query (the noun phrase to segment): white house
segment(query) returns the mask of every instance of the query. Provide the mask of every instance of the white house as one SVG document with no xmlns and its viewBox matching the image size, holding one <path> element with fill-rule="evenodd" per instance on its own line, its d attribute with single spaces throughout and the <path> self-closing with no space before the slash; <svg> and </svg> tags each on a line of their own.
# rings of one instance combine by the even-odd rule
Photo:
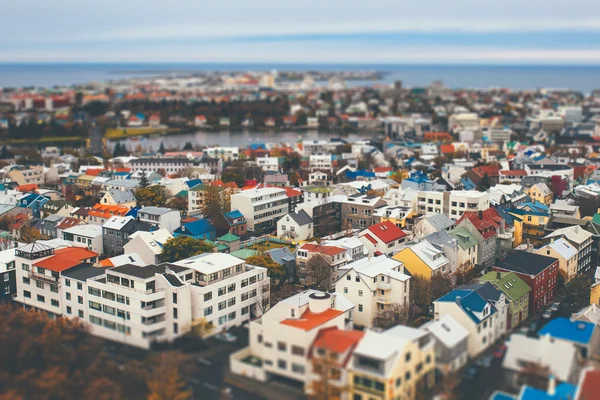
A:
<svg viewBox="0 0 600 400">
<path fill-rule="evenodd" d="M 404 231 L 389 221 L 385 221 L 371 226 L 359 233 L 359 238 L 365 245 L 368 251 L 372 254 L 379 252 L 381 254 L 385 254 L 391 256 L 402 248 L 407 236 Z"/>
<path fill-rule="evenodd" d="M 306 240 L 313 237 L 313 219 L 305 212 L 307 211 L 297 209 L 293 212 L 289 213 L 280 219 L 277 223 L 277 236 L 281 238 L 289 238 L 301 241 Z"/>
<path fill-rule="evenodd" d="M 277 172 L 279 169 L 279 161 L 278 157 L 270 157 L 265 155 L 264 157 L 257 157 L 256 160 L 256 165 L 261 168 L 264 172 L 270 171 Z"/>
<path fill-rule="evenodd" d="M 468 331 L 449 314 L 442 317 L 438 320 L 432 320 L 420 327 L 430 332 L 435 340 L 436 367 L 444 374 L 450 374 L 459 370 L 468 362 Z"/>
<path fill-rule="evenodd" d="M 159 263 L 163 250 L 163 246 L 166 242 L 168 240 L 173 238 L 173 235 L 166 229 L 162 228 L 151 232 L 138 231 L 129 236 L 129 241 L 123 247 L 125 254 L 130 253 L 137 253 L 141 259 L 146 265 Z"/>
<path fill-rule="evenodd" d="M 338 268 L 339 277 L 335 284 L 335 291 L 344 295 L 357 307 L 354 313 L 354 324 L 365 327 L 372 327 L 375 319 L 378 314 L 398 305 L 402 307 L 409 307 L 409 284 L 410 277 L 404 273 L 404 267 L 403 263 L 383 255 L 377 257 L 363 258 Z"/>
<path fill-rule="evenodd" d="M 135 195 L 131 189 L 125 189 L 121 190 L 116 188 L 111 188 L 106 191 L 103 197 L 101 198 L 100 203 L 106 205 L 120 205 L 130 207 L 135 207 L 137 201 Z"/>
<path fill-rule="evenodd" d="M 178 210 L 162 207 L 147 206 L 140 209 L 137 215 L 140 221 L 149 223 L 165 229 L 172 233 L 181 226 L 181 216 Z"/>
<path fill-rule="evenodd" d="M 62 239 L 71 242 L 76 246 L 82 246 L 87 248 L 98 254 L 102 254 L 103 250 L 103 231 L 101 226 L 93 224 L 79 224 L 66 229 L 62 230 Z"/>
</svg>

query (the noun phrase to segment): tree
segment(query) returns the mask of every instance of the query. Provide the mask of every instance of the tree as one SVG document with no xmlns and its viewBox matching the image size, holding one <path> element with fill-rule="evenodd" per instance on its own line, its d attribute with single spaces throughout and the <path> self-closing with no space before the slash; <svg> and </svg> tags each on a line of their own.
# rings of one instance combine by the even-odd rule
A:
<svg viewBox="0 0 600 400">
<path fill-rule="evenodd" d="M 161 142 L 158 152 L 158 153 L 163 154 L 165 153 L 165 149 L 164 144 L 165 143 Z"/>
<path fill-rule="evenodd" d="M 259 287 L 257 288 L 256 303 L 257 309 L 261 315 L 265 313 L 270 307 L 270 285 L 268 280 L 263 280 L 259 283 Z"/>
<path fill-rule="evenodd" d="M 374 325 L 379 328 L 386 329 L 390 328 L 397 325 L 404 324 L 408 324 L 410 320 L 410 312 L 409 307 L 399 303 L 392 303 L 387 305 L 385 309 L 381 311 L 379 311 L 374 320 Z"/>
<path fill-rule="evenodd" d="M 431 285 L 429 281 L 425 276 L 421 275 L 414 275 L 410 280 L 410 289 L 411 303 L 419 306 L 423 306 L 427 307 L 431 302 Z"/>
<path fill-rule="evenodd" d="M 448 274 L 438 272 L 433 274 L 430 281 L 431 289 L 431 297 L 428 305 L 433 301 L 452 291 L 454 285 L 451 276 Z"/>
<path fill-rule="evenodd" d="M 305 270 L 305 280 L 308 285 L 312 287 L 324 290 L 329 289 L 331 282 L 331 266 L 325 257 L 320 254 L 313 254 L 306 263 Z"/>
<path fill-rule="evenodd" d="M 345 367 L 339 363 L 339 355 L 327 349 L 320 349 L 312 354 L 311 362 L 312 374 L 316 377 L 310 383 L 308 393 L 308 398 L 312 400 L 338 400 L 342 398 L 342 394 L 350 390 L 346 385 L 340 384 L 342 371 Z"/>
<path fill-rule="evenodd" d="M 200 254 L 212 251 L 212 246 L 205 241 L 186 236 L 178 236 L 168 240 L 163 244 L 162 262 L 174 262 Z"/>
<path fill-rule="evenodd" d="M 210 334 L 214 329 L 214 325 L 205 318 L 201 317 L 192 321 L 190 330 L 190 334 L 198 337 L 203 338 Z"/>
<path fill-rule="evenodd" d="M 138 206 L 165 206 L 168 201 L 172 196 L 168 190 L 161 186 L 155 185 L 156 186 L 151 186 L 137 190 L 136 195 Z"/>
<path fill-rule="evenodd" d="M 584 307 L 589 305 L 590 293 L 590 289 L 592 284 L 592 280 L 589 276 L 585 275 L 577 275 L 569 281 L 567 285 L 567 289 L 569 294 L 569 298 L 572 304 L 573 312 L 578 311 Z"/>
<path fill-rule="evenodd" d="M 221 174 L 221 179 L 224 183 L 235 182 L 238 187 L 242 187 L 244 184 L 244 176 L 235 170 L 233 169 L 227 169 Z"/>
<path fill-rule="evenodd" d="M 152 376 L 148 379 L 147 384 L 149 391 L 148 400 L 185 400 L 190 399 L 192 395 L 192 391 L 186 388 L 186 386 L 179 373 L 177 366 L 173 361 L 169 360 L 165 354 L 163 354 L 159 363 L 155 367 Z"/>
<path fill-rule="evenodd" d="M 139 186 L 142 188 L 147 188 L 149 185 L 149 183 L 146 172 L 145 170 L 142 170 L 140 176 Z"/>
<path fill-rule="evenodd" d="M 401 170 L 397 170 L 390 175 L 390 178 L 398 183 L 402 183 L 403 177 L 403 171 Z"/>
<path fill-rule="evenodd" d="M 188 199 L 185 197 L 177 196 L 179 197 L 174 197 L 170 199 L 167 203 L 167 207 L 173 209 L 183 211 L 187 210 L 188 206 Z"/>
<path fill-rule="evenodd" d="M 281 286 L 282 283 L 286 281 L 287 276 L 287 272 L 284 266 L 277 263 L 271 258 L 271 256 L 265 253 L 261 253 L 256 255 L 248 257 L 245 262 L 250 265 L 254 265 L 262 267 L 267 268 L 268 272 L 268 276 L 275 282 L 277 287 Z"/>
<path fill-rule="evenodd" d="M 472 280 L 475 276 L 475 269 L 471 262 L 467 261 L 457 267 L 456 271 L 454 272 L 455 282 L 456 285 L 462 285 L 466 284 Z"/>
<path fill-rule="evenodd" d="M 40 231 L 31 226 L 27 224 L 24 224 L 19 230 L 19 237 L 22 242 L 29 243 L 35 242 L 41 238 L 41 234 Z"/>
<path fill-rule="evenodd" d="M 224 214 L 230 211 L 230 194 L 228 190 L 222 187 L 216 186 L 207 186 L 204 190 L 203 202 L 201 206 L 202 215 L 211 221 L 213 225 L 219 234 L 229 230 L 229 226 L 224 216 Z"/>
<path fill-rule="evenodd" d="M 184 146 L 183 145 L 183 150 L 193 150 L 193 146 L 192 142 L 186 142 Z"/>
</svg>

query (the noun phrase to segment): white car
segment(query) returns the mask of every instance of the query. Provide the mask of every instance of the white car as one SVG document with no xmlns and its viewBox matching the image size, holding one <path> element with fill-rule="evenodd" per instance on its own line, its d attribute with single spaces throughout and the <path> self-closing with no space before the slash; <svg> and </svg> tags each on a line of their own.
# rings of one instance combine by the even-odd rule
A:
<svg viewBox="0 0 600 400">
<path fill-rule="evenodd" d="M 237 341 L 237 337 L 234 335 L 228 332 L 223 332 L 225 333 L 220 333 L 215 335 L 214 337 L 217 341 L 218 340 L 225 342 L 232 343 Z"/>
<path fill-rule="evenodd" d="M 553 313 L 551 308 L 549 308 L 545 310 L 541 318 L 548 319 L 552 318 L 552 315 Z"/>
</svg>

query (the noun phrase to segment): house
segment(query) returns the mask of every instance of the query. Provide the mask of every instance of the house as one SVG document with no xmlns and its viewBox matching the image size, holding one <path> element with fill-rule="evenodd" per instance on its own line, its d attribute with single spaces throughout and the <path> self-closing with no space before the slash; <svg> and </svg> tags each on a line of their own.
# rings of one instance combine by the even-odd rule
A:
<svg viewBox="0 0 600 400">
<path fill-rule="evenodd" d="M 496 185 L 500 183 L 500 175 L 498 167 L 494 166 L 480 166 L 474 168 L 468 169 L 462 176 L 469 179 L 478 187 L 488 188 Z"/>
<path fill-rule="evenodd" d="M 85 221 L 74 217 L 68 216 L 70 217 L 65 217 L 60 220 L 55 226 L 56 232 L 56 237 L 58 238 L 62 238 L 62 231 L 73 226 L 87 223 Z"/>
<path fill-rule="evenodd" d="M 452 238 L 456 239 L 458 247 L 457 256 L 457 265 L 456 269 L 461 268 L 467 269 L 474 268 L 475 266 L 480 264 L 479 259 L 479 243 L 476 236 L 467 229 L 463 227 L 453 229 L 449 234 Z"/>
<path fill-rule="evenodd" d="M 367 331 L 353 352 L 350 364 L 349 399 L 368 399 L 374 397 L 387 400 L 401 398 L 412 398 L 415 392 L 425 393 L 434 383 L 435 360 L 435 352 L 434 341 L 431 334 L 424 330 L 399 325 L 382 332 Z"/>
<path fill-rule="evenodd" d="M 322 240 L 321 243 L 322 245 L 333 246 L 342 248 L 346 249 L 347 254 L 347 258 L 349 262 L 356 261 L 365 257 L 367 254 L 364 247 L 364 243 L 356 237 L 348 237 L 332 240 Z"/>
<path fill-rule="evenodd" d="M 15 248 L 11 248 L 0 251 L 0 282 L 2 282 L 2 286 L 0 290 L 0 303 L 11 303 L 13 296 L 17 296 L 16 260 L 15 262 Z"/>
<path fill-rule="evenodd" d="M 237 210 L 244 216 L 247 222 L 247 229 L 256 232 L 271 232 L 276 226 L 276 222 L 289 212 L 288 200 L 285 189 L 268 187 L 264 188 L 245 190 L 231 196 L 231 210 Z"/>
<path fill-rule="evenodd" d="M 320 286 L 327 289 L 331 287 L 338 277 L 338 269 L 344 265 L 349 261 L 346 249 L 334 246 L 330 246 L 320 245 L 316 242 L 310 242 L 298 247 L 296 251 L 296 269 L 301 283 Z M 314 269 L 318 266 L 313 267 L 310 260 L 314 257 L 318 257 L 330 266 L 327 272 L 319 272 Z"/>
<path fill-rule="evenodd" d="M 437 320 L 431 320 L 420 327 L 429 332 L 432 336 L 435 342 L 435 361 L 436 367 L 442 375 L 448 375 L 460 370 L 468 362 L 468 331 L 455 319 L 450 315 L 446 315 Z"/>
<path fill-rule="evenodd" d="M 407 235 L 404 231 L 389 221 L 385 221 L 371 226 L 365 230 L 359 233 L 358 238 L 365 244 L 365 248 L 371 253 L 385 254 L 391 256 L 402 247 Z"/>
<path fill-rule="evenodd" d="M 542 335 L 538 337 L 531 337 L 521 334 L 512 334 L 507 342 L 507 349 L 502 364 L 504 371 L 506 383 L 516 389 L 519 389 L 523 383 L 521 376 L 524 369 L 529 365 L 540 365 L 548 370 L 548 374 L 552 376 L 560 382 L 576 382 L 579 371 L 576 349 L 569 343 L 553 340 L 549 335 Z"/>
<path fill-rule="evenodd" d="M 62 221 L 64 217 L 59 215 L 50 214 L 45 218 L 41 221 L 41 227 L 40 231 L 41 235 L 44 239 L 52 239 L 57 237 L 57 225 Z"/>
<path fill-rule="evenodd" d="M 558 229 L 547 235 L 544 239 L 548 240 L 552 243 L 559 238 L 563 238 L 577 249 L 577 262 L 576 273 L 579 274 L 589 270 L 592 266 L 592 250 L 593 234 L 578 226 L 570 226 L 570 227 Z"/>
<path fill-rule="evenodd" d="M 280 265 L 285 269 L 287 278 L 292 281 L 296 279 L 296 261 L 295 256 L 288 247 L 284 246 L 284 247 L 270 249 L 264 252 L 275 262 Z"/>
<path fill-rule="evenodd" d="M 445 215 L 441 214 L 436 214 L 430 213 L 417 219 L 414 224 L 413 231 L 415 237 L 419 239 L 430 234 L 435 232 L 444 231 L 449 232 L 455 225 L 455 221 Z"/>
<path fill-rule="evenodd" d="M 245 218 L 241 212 L 237 210 L 232 211 L 224 214 L 225 219 L 229 226 L 229 233 L 233 234 L 237 236 L 242 236 L 246 234 L 247 222 Z"/>
<path fill-rule="evenodd" d="M 127 216 L 131 214 L 131 210 L 127 207 L 118 205 L 103 205 L 98 203 L 93 206 L 87 213 L 87 222 L 91 224 L 102 225 L 114 216 L 122 217 Z M 79 210 L 73 214 L 81 215 L 81 211 L 80 213 Z"/>
<path fill-rule="evenodd" d="M 480 283 L 488 282 L 492 284 L 496 289 L 502 291 L 505 295 L 505 297 L 509 304 L 508 310 L 507 329 L 513 329 L 529 317 L 529 302 L 531 289 L 518 275 L 513 272 L 504 272 L 492 271 L 482 276 L 479 280 Z"/>
<path fill-rule="evenodd" d="M 495 334 L 499 331 L 494 329 L 495 325 L 500 323 L 500 318 L 497 310 L 495 306 L 486 301 L 478 291 L 473 289 L 454 289 L 449 293 L 434 301 L 434 319 L 438 320 L 447 315 L 451 316 L 462 326 L 468 331 L 468 353 L 470 357 L 474 357 L 487 349 L 500 337 Z M 506 320 L 506 313 L 504 317 Z"/>
<path fill-rule="evenodd" d="M 73 243 L 74 246 L 82 246 L 98 254 L 102 254 L 103 249 L 102 226 L 91 224 L 79 224 L 66 229 L 62 230 L 62 239 L 69 242 Z"/>
<path fill-rule="evenodd" d="M 197 127 L 205 127 L 207 124 L 207 120 L 205 116 L 201 115 L 197 116 L 195 116 L 194 121 L 194 126 Z"/>
<path fill-rule="evenodd" d="M 309 355 L 316 338 L 323 329 L 336 328 L 347 332 L 352 329 L 352 317 L 354 306 L 343 295 L 336 293 L 326 293 L 313 290 L 307 290 L 279 302 L 263 314 L 261 318 L 250 322 L 249 329 L 249 346 L 238 351 L 230 356 L 230 369 L 234 374 L 246 376 L 264 382 L 270 377 L 285 378 L 299 383 L 306 387 L 308 373 L 311 369 Z M 259 363 L 248 363 L 249 359 L 258 359 Z"/>
<path fill-rule="evenodd" d="M 231 253 L 236 251 L 240 249 L 240 239 L 238 236 L 228 233 L 216 239 L 217 245 L 217 250 L 222 246 L 226 247 L 223 252 Z"/>
<path fill-rule="evenodd" d="M 527 194 L 533 201 L 541 203 L 550 206 L 553 202 L 554 198 L 554 194 L 546 184 L 542 182 L 540 182 L 533 185 L 527 189 Z"/>
<path fill-rule="evenodd" d="M 447 274 L 451 272 L 449 266 L 449 260 L 444 256 L 444 252 L 426 240 L 423 240 L 415 244 L 405 247 L 393 256 L 394 259 L 402 262 L 406 267 L 411 276 L 420 276 L 426 279 L 430 280 L 434 274 Z"/>
<path fill-rule="evenodd" d="M 208 219 L 202 219 L 184 223 L 172 233 L 174 237 L 183 236 L 187 236 L 191 237 L 195 239 L 205 239 L 214 240 L 216 237 L 216 232 L 215 228 Z"/>
<path fill-rule="evenodd" d="M 503 260 L 497 263 L 493 268 L 494 271 L 507 272 L 513 272 L 519 276 L 531 289 L 529 302 L 530 308 L 530 313 L 540 309 L 550 302 L 555 295 L 558 279 L 559 261 L 555 258 L 537 254 L 521 250 L 517 250 Z"/>
<path fill-rule="evenodd" d="M 578 253 L 577 248 L 573 246 L 570 242 L 563 238 L 559 238 L 551 243 L 536 250 L 537 255 L 538 254 L 549 256 L 559 260 L 559 268 L 565 282 L 569 281 L 577 275 L 578 271 Z"/>
<path fill-rule="evenodd" d="M 565 200 L 556 200 L 555 202 L 549 205 L 549 211 L 551 215 L 556 216 L 563 216 L 576 218 L 580 218 L 579 206 L 575 205 L 569 204 L 569 202 Z"/>
<path fill-rule="evenodd" d="M 172 233 L 181 226 L 181 216 L 178 210 L 162 207 L 147 206 L 140 209 L 137 214 L 138 219 L 142 222 L 145 222 L 149 224 L 156 225 L 160 228 L 166 229 Z"/>
<path fill-rule="evenodd" d="M 111 188 L 106 191 L 104 195 L 100 200 L 100 204 L 107 205 L 118 205 L 131 208 L 135 207 L 137 202 L 135 195 L 131 189 L 125 189 L 121 190 L 116 188 Z"/>
<path fill-rule="evenodd" d="M 10 169 L 8 173 L 8 177 L 11 181 L 15 182 L 19 185 L 34 184 L 40 186 L 44 184 L 44 167 L 40 165 L 41 166 L 32 166 L 28 167 L 20 166 L 16 166 Z"/>
<path fill-rule="evenodd" d="M 377 219 L 375 215 L 375 210 L 386 205 L 386 203 L 380 196 L 357 193 L 348 196 L 340 202 L 341 204 L 341 219 L 342 227 L 350 226 L 355 229 L 365 229 L 377 223 Z"/>
<path fill-rule="evenodd" d="M 568 318 L 559 317 L 551 320 L 539 331 L 539 335 L 543 336 L 547 335 L 556 341 L 568 343 L 574 346 L 582 359 L 596 359 L 600 354 L 600 330 L 596 324 L 589 322 L 578 320 L 572 320 Z"/>
<path fill-rule="evenodd" d="M 478 253 L 477 258 L 479 263 L 485 266 L 491 266 L 495 260 L 497 254 L 498 234 L 503 221 L 494 208 L 490 208 L 484 211 L 474 212 L 466 212 L 457 223 L 457 227 L 463 227 L 471 233 L 476 239 L 478 243 Z"/>
<path fill-rule="evenodd" d="M 123 247 L 125 254 L 132 253 L 136 253 L 145 265 L 156 264 L 160 263 L 162 260 L 160 259 L 163 252 L 163 246 L 166 242 L 174 237 L 168 230 L 163 228 L 149 232 L 141 231 L 135 232 L 129 236 L 129 241 Z"/>
<path fill-rule="evenodd" d="M 511 209 L 506 211 L 514 217 L 515 237 L 521 237 L 523 242 L 536 246 L 543 246 L 544 244 L 545 229 L 549 219 L 548 207 L 540 203 L 531 203 L 527 202 L 520 205 L 518 209 Z M 515 245 L 520 245 L 521 243 L 515 242 Z"/>
<path fill-rule="evenodd" d="M 288 238 L 300 241 L 307 240 L 314 236 L 313 229 L 313 219 L 303 210 L 296 210 L 296 211 L 288 213 L 277 222 L 277 236 L 281 238 Z"/>
<path fill-rule="evenodd" d="M 61 200 L 49 200 L 43 204 L 40 210 L 42 218 L 44 218 L 52 214 L 58 215 L 64 217 L 68 217 L 74 208 L 74 207 L 65 200 L 59 199 Z"/>
<path fill-rule="evenodd" d="M 373 327 L 377 317 L 386 318 L 385 312 L 397 306 L 404 307 L 409 307 L 410 277 L 404 273 L 404 265 L 400 262 L 384 255 L 371 258 L 363 258 L 345 265 L 338 268 L 339 277 L 335 283 L 335 291 L 342 294 L 358 307 L 354 312 L 354 324 L 363 327 Z"/>
<path fill-rule="evenodd" d="M 103 231 L 103 254 L 109 257 L 123 254 L 124 245 L 129 241 L 129 236 L 134 233 L 140 231 L 148 232 L 152 230 L 152 225 L 129 216 L 125 217 L 115 216 L 109 219 L 102 225 Z"/>
</svg>

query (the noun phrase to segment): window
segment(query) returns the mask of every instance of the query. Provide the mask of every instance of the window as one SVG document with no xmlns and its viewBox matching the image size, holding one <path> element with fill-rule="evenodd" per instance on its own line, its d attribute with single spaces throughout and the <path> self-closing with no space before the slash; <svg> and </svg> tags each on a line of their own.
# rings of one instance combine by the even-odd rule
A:
<svg viewBox="0 0 600 400">
<path fill-rule="evenodd" d="M 59 301 L 54 299 L 51 299 L 51 305 L 55 307 L 59 307 Z"/>
<path fill-rule="evenodd" d="M 83 284 L 81 282 L 77 282 L 77 288 L 78 290 L 82 290 L 83 288 Z"/>
<path fill-rule="evenodd" d="M 278 362 L 278 368 L 283 369 L 287 369 L 287 362 L 284 360 L 279 359 Z"/>
<path fill-rule="evenodd" d="M 204 308 L 204 316 L 207 316 L 212 314 L 213 313 L 213 309 L 212 306 L 211 306 Z"/>
<path fill-rule="evenodd" d="M 24 297 L 27 298 L 31 298 L 31 292 L 27 291 L 22 292 L 24 293 Z"/>
<path fill-rule="evenodd" d="M 401 378 L 397 378 L 395 382 L 396 387 L 399 387 L 401 384 Z"/>
<path fill-rule="evenodd" d="M 233 292 L 231 291 L 235 291 L 236 287 L 235 283 L 230 285 L 229 284 L 227 291 L 228 289 L 228 293 Z"/>
<path fill-rule="evenodd" d="M 65 285 L 68 287 L 70 287 L 70 279 L 65 279 Z"/>
<path fill-rule="evenodd" d="M 241 296 L 241 301 L 245 301 L 248 300 L 249 296 L 249 294 L 247 293 L 243 293 Z"/>
<path fill-rule="evenodd" d="M 411 373 L 410 372 L 406 372 L 405 375 L 405 379 L 406 381 L 410 381 L 411 377 Z"/>
<path fill-rule="evenodd" d="M 227 301 L 223 301 L 218 304 L 218 310 L 220 311 L 226 308 L 227 307 L 226 302 Z"/>
<path fill-rule="evenodd" d="M 343 293 L 347 294 L 348 293 L 348 289 L 349 288 L 345 287 L 344 286 Z"/>
<path fill-rule="evenodd" d="M 227 303 L 229 305 L 227 306 L 232 306 L 236 304 L 236 299 L 237 298 L 233 297 L 229 299 Z"/>
<path fill-rule="evenodd" d="M 218 289 L 218 296 L 222 296 L 222 295 L 226 294 L 226 287 L 223 287 Z"/>
<path fill-rule="evenodd" d="M 101 304 L 93 301 L 89 301 L 89 307 L 94 310 L 101 311 L 102 309 L 102 308 Z"/>
<path fill-rule="evenodd" d="M 178 318 L 178 310 L 177 308 L 173 308 L 173 318 L 176 319 Z"/>
<path fill-rule="evenodd" d="M 83 298 L 82 296 L 78 296 L 78 302 L 79 304 L 83 304 Z"/>
<path fill-rule="evenodd" d="M 173 323 L 173 330 L 174 334 L 178 334 L 178 325 L 177 323 Z"/>
<path fill-rule="evenodd" d="M 248 279 L 244 279 L 243 281 L 242 279 L 241 286 L 241 287 L 245 287 L 248 286 Z"/>
<path fill-rule="evenodd" d="M 92 287 L 88 287 L 88 293 L 92 295 L 100 297 L 101 295 L 101 291 L 98 289 Z"/>
<path fill-rule="evenodd" d="M 363 312 L 363 305 L 361 304 L 358 305 L 358 310 L 359 312 Z"/>
<path fill-rule="evenodd" d="M 235 311 L 228 314 L 228 320 L 230 321 L 235 319 L 236 317 L 236 313 Z"/>
<path fill-rule="evenodd" d="M 30 283 L 30 279 L 26 277 L 24 277 L 22 278 L 23 284 L 29 285 Z"/>
<path fill-rule="evenodd" d="M 249 308 L 247 305 L 245 308 L 244 306 L 241 310 L 241 315 L 245 315 L 248 314 L 249 310 Z"/>
<path fill-rule="evenodd" d="M 204 294 L 204 301 L 208 301 L 212 299 L 212 292 L 209 292 Z"/>
<path fill-rule="evenodd" d="M 347 280 L 351 280 L 351 276 L 349 273 L 347 276 Z"/>
<path fill-rule="evenodd" d="M 41 295 L 37 295 L 37 301 L 44 303 L 45 303 L 45 297 Z"/>
<path fill-rule="evenodd" d="M 36 287 L 42 289 L 44 289 L 44 283 L 40 281 L 36 281 Z"/>
<path fill-rule="evenodd" d="M 29 271 L 29 265 L 25 264 L 22 264 L 22 270 L 25 271 Z"/>
<path fill-rule="evenodd" d="M 291 348 L 291 352 L 293 355 L 304 356 L 305 352 L 304 348 L 302 347 L 293 345 Z"/>
<path fill-rule="evenodd" d="M 80 318 L 84 318 L 84 313 L 81 309 L 80 311 L 79 309 L 78 314 Z"/>
<path fill-rule="evenodd" d="M 172 296 L 172 300 L 173 304 L 177 304 L 177 293 L 173 293 Z"/>
<path fill-rule="evenodd" d="M 66 300 L 70 301 L 71 299 L 71 293 L 67 292 L 66 295 Z"/>
<path fill-rule="evenodd" d="M 287 344 L 283 342 L 279 341 L 277 343 L 277 347 L 279 351 L 286 351 L 287 349 Z"/>
<path fill-rule="evenodd" d="M 67 306 L 66 309 L 67 314 L 72 314 L 72 308 L 69 306 Z"/>
<path fill-rule="evenodd" d="M 305 372 L 305 370 L 304 366 L 297 364 L 292 364 L 292 371 L 298 373 L 304 374 Z"/>
<path fill-rule="evenodd" d="M 364 291 L 360 290 L 358 292 L 359 297 L 362 297 L 363 296 L 363 292 Z"/>
<path fill-rule="evenodd" d="M 58 293 L 58 286 L 56 285 L 50 285 L 50 288 L 51 292 Z"/>
</svg>

